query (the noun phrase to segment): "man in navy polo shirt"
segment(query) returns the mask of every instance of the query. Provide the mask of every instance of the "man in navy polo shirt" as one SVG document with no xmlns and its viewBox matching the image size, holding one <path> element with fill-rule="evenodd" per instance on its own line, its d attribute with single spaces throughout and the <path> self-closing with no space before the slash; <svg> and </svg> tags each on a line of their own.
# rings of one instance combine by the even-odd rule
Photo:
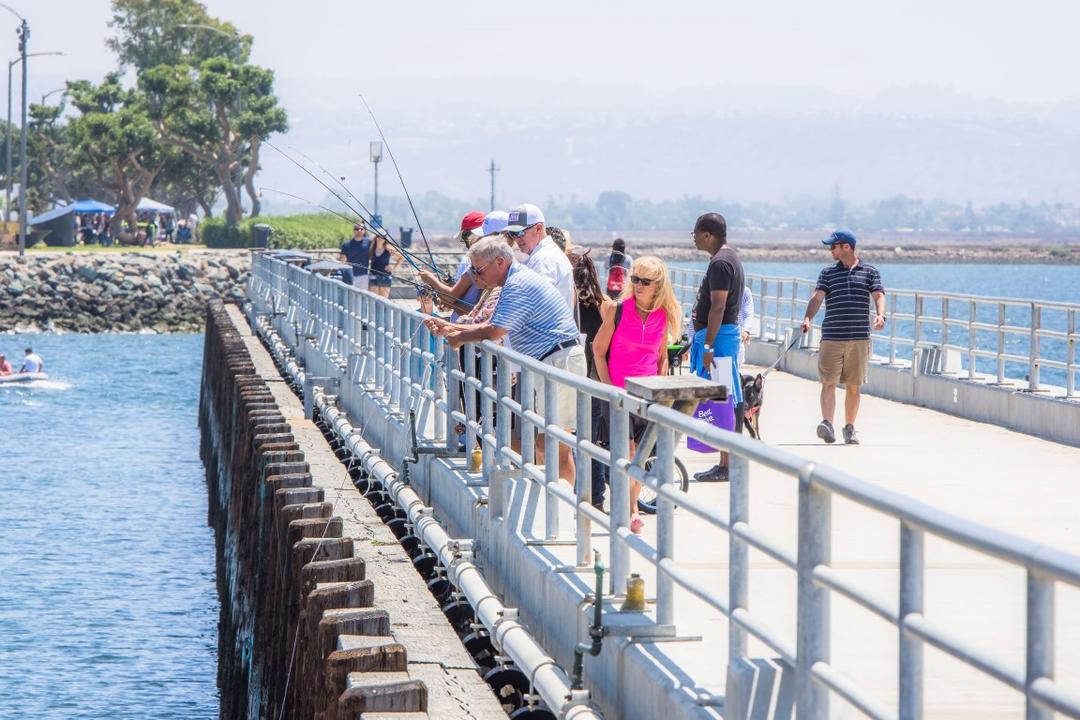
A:
<svg viewBox="0 0 1080 720">
<path fill-rule="evenodd" d="M 878 269 L 860 261 L 855 251 L 856 237 L 848 230 L 837 230 L 823 241 L 837 262 L 821 271 L 802 323 L 802 332 L 808 332 L 812 320 L 824 300 L 826 308 L 818 361 L 819 376 L 822 385 L 820 399 L 822 419 L 817 428 L 817 435 L 827 443 L 834 443 L 836 438 L 832 423 L 835 412 L 835 390 L 841 380 L 845 386 L 845 422 L 843 436 L 846 444 L 859 444 L 855 424 L 860 402 L 861 384 L 865 381 L 870 353 L 870 330 L 881 330 L 885 324 L 884 291 Z M 870 300 L 874 300 L 875 314 L 871 322 L 870 313 Z"/>
</svg>

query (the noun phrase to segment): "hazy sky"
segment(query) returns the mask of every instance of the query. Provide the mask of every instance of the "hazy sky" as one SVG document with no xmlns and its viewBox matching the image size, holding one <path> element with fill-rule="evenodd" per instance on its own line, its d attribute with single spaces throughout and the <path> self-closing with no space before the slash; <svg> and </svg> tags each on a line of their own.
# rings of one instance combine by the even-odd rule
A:
<svg viewBox="0 0 1080 720">
<path fill-rule="evenodd" d="M 1080 42 L 1080 4 L 1073 2 L 650 2 L 377 2 L 335 0 L 208 0 L 208 11 L 255 36 L 253 62 L 272 68 L 293 129 L 281 143 L 295 146 L 343 174 L 358 193 L 372 189 L 366 145 L 377 136 L 356 95 L 363 92 L 377 113 L 414 195 L 432 188 L 462 198 L 487 197 L 485 166 L 493 156 L 499 165 L 499 203 L 558 195 L 590 199 L 601 189 L 616 189 L 659 199 L 693 193 L 742 200 L 773 200 L 800 194 L 828 196 L 834 183 L 855 200 L 895 193 L 960 200 L 1075 199 L 1080 192 Z M 60 87 L 67 78 L 99 79 L 115 62 L 104 46 L 109 0 L 9 0 L 32 23 L 32 51 L 63 50 L 67 55 L 32 60 L 31 98 Z M 295 169 L 267 154 L 261 184 L 319 196 Z M 394 192 L 396 182 L 388 166 L 380 179 L 384 192 Z M 7 53 L 14 58 L 17 38 L 11 32 Z"/>
</svg>

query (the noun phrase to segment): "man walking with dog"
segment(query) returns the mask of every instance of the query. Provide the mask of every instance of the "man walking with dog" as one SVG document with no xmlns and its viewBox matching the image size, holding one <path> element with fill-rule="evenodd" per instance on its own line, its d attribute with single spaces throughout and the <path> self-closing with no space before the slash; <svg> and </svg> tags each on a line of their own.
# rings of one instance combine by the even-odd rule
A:
<svg viewBox="0 0 1080 720">
<path fill-rule="evenodd" d="M 803 333 L 808 332 L 813 318 L 824 301 L 826 308 L 817 366 L 821 383 L 820 403 L 822 419 L 817 428 L 817 436 L 831 445 L 836 439 L 833 423 L 836 402 L 835 393 L 839 381 L 845 384 L 845 424 L 842 431 L 845 444 L 859 444 L 855 424 L 861 399 L 861 385 L 866 379 L 871 346 L 870 330 L 882 330 L 885 322 L 884 290 L 879 272 L 874 266 L 861 262 L 856 252 L 856 237 L 848 230 L 837 230 L 823 241 L 837 262 L 821 270 L 814 293 L 809 300 L 801 328 Z M 870 299 L 874 302 L 875 315 L 870 319 Z"/>
</svg>

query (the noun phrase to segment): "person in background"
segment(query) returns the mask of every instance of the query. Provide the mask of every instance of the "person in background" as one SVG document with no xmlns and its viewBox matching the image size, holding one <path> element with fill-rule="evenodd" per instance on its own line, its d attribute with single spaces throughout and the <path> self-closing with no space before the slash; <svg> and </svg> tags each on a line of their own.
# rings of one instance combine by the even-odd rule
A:
<svg viewBox="0 0 1080 720">
<path fill-rule="evenodd" d="M 691 367 L 699 376 L 721 382 L 729 387 L 735 406 L 735 416 L 738 417 L 742 400 L 741 379 L 738 363 L 741 334 L 738 319 L 745 284 L 742 266 L 737 252 L 727 244 L 726 221 L 720 213 L 707 213 L 698 218 L 692 232 L 696 247 L 710 255 L 709 264 L 699 289 L 696 301 L 691 314 L 694 333 L 691 349 Z M 696 480 L 704 482 L 726 481 L 728 477 L 728 454 L 723 451 L 719 465 L 694 475 Z M 731 357 L 731 378 L 711 378 L 714 357 Z"/>
<path fill-rule="evenodd" d="M 573 271 L 569 260 L 546 232 L 544 216 L 537 206 L 530 204 L 523 204 L 510 211 L 506 230 L 507 234 L 516 244 L 519 250 L 525 257 L 521 262 L 529 269 L 546 278 L 553 284 L 571 312 L 575 305 L 576 291 L 574 286 Z"/>
<path fill-rule="evenodd" d="M 37 373 L 44 372 L 44 363 L 40 356 L 34 353 L 31 347 L 27 347 L 25 350 L 24 362 L 18 373 Z"/>
<path fill-rule="evenodd" d="M 817 366 L 821 383 L 820 404 L 822 419 L 816 428 L 817 436 L 829 444 L 836 441 L 833 423 L 835 411 L 835 392 L 839 381 L 845 383 L 845 424 L 842 430 L 845 444 L 860 444 L 855 426 L 861 399 L 861 385 L 866 379 L 871 346 L 870 331 L 883 329 L 885 322 L 884 290 L 879 272 L 874 266 L 861 262 L 856 252 L 856 237 L 848 230 L 837 230 L 821 242 L 828 247 L 836 263 L 823 269 L 820 273 L 815 290 L 809 301 L 801 327 L 803 333 L 808 332 L 813 318 L 824 301 L 826 308 Z M 875 307 L 875 316 L 870 320 L 871 299 Z"/>
<path fill-rule="evenodd" d="M 13 371 L 11 364 L 7 361 L 6 356 L 2 353 L 0 353 L 0 376 L 12 375 Z"/>
<path fill-rule="evenodd" d="M 738 362 L 740 369 L 744 364 L 745 354 L 751 335 L 754 318 L 754 312 L 755 308 L 753 295 L 748 285 L 744 285 L 738 317 L 738 323 L 740 330 L 740 338 L 741 342 L 739 347 Z"/>
<path fill-rule="evenodd" d="M 389 297 L 393 273 L 403 260 L 403 256 L 390 246 L 387 242 L 384 235 L 380 234 L 375 237 L 373 249 L 369 256 L 369 289 L 375 294 L 385 298 Z"/>
<path fill-rule="evenodd" d="M 501 293 L 490 319 L 480 324 L 465 325 L 431 317 L 424 322 L 432 332 L 446 337 L 451 346 L 456 348 L 466 343 L 509 338 L 515 351 L 556 368 L 582 376 L 586 375 L 587 367 L 571 307 L 549 280 L 514 260 L 513 252 L 500 237 L 488 237 L 476 243 L 469 251 L 472 274 L 481 288 L 502 287 Z M 557 414 L 559 425 L 572 434 L 576 427 L 576 390 L 561 384 L 557 391 Z M 575 465 L 571 447 L 558 442 L 559 476 L 573 485 L 575 479 Z M 536 394 L 534 407 L 539 414 L 544 415 L 544 395 L 542 391 Z M 544 457 L 544 434 L 538 433 L 535 446 L 537 457 Z M 525 224 L 526 209 L 516 220 L 519 228 Z M 510 228 L 515 226 L 514 212 L 510 212 Z M 515 447 L 520 447 L 519 439 L 515 438 Z M 560 252 L 550 243 L 555 253 Z"/>
<path fill-rule="evenodd" d="M 146 232 L 145 240 L 145 244 L 153 247 L 156 243 L 158 227 L 154 218 L 152 218 L 146 223 L 145 234 Z"/>
<path fill-rule="evenodd" d="M 418 275 L 422 281 L 437 292 L 440 304 L 450 307 L 452 311 L 449 321 L 454 322 L 459 321 L 461 314 L 470 312 L 481 295 L 481 289 L 473 281 L 472 275 L 468 273 L 469 264 L 467 253 L 459 263 L 452 286 L 445 283 L 431 270 L 421 270 Z M 505 212 L 494 211 L 485 216 L 481 211 L 473 211 L 463 216 L 458 236 L 467 251 L 475 242 L 485 235 L 501 231 L 505 226 Z M 490 225 L 487 218 L 491 218 Z"/>
<path fill-rule="evenodd" d="M 558 248 L 566 254 L 573 246 L 570 240 L 570 233 L 562 228 L 550 226 L 547 229 L 547 233 Z"/>
<path fill-rule="evenodd" d="M 365 227 L 360 224 L 354 224 L 354 236 L 341 245 L 339 255 L 339 261 L 350 264 L 352 269 L 352 285 L 362 290 L 367 290 L 369 285 L 369 276 L 368 272 L 372 242 L 368 235 Z"/>
<path fill-rule="evenodd" d="M 612 250 L 605 260 L 604 273 L 606 291 L 612 299 L 620 298 L 626 286 L 626 276 L 632 266 L 632 259 L 625 251 L 626 247 L 625 242 L 622 238 L 616 238 L 612 245 Z"/>
<path fill-rule="evenodd" d="M 164 241 L 168 243 L 173 243 L 174 227 L 174 221 L 172 215 L 166 215 L 163 223 Z"/>
<path fill-rule="evenodd" d="M 626 378 L 666 374 L 668 369 L 667 341 L 680 336 L 682 311 L 670 283 L 666 265 L 658 257 L 646 256 L 633 263 L 630 276 L 630 284 L 617 301 L 604 303 L 602 312 L 603 323 L 593 343 L 594 361 L 599 380 L 621 388 L 625 387 Z M 639 534 L 645 523 L 639 516 L 637 503 L 641 488 L 640 482 L 630 481 L 630 530 Z M 631 415 L 631 456 L 643 436 L 647 426 L 645 419 Z"/>
</svg>

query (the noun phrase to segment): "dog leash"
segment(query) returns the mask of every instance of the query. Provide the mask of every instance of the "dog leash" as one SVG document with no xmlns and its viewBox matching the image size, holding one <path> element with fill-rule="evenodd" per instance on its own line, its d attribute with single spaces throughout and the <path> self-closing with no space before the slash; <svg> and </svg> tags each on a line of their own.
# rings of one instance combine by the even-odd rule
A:
<svg viewBox="0 0 1080 720">
<path fill-rule="evenodd" d="M 790 350 L 801 340 L 802 333 L 796 333 L 791 343 L 787 345 L 774 362 L 764 371 L 760 375 L 764 377 L 777 368 L 788 352 Z"/>
</svg>

